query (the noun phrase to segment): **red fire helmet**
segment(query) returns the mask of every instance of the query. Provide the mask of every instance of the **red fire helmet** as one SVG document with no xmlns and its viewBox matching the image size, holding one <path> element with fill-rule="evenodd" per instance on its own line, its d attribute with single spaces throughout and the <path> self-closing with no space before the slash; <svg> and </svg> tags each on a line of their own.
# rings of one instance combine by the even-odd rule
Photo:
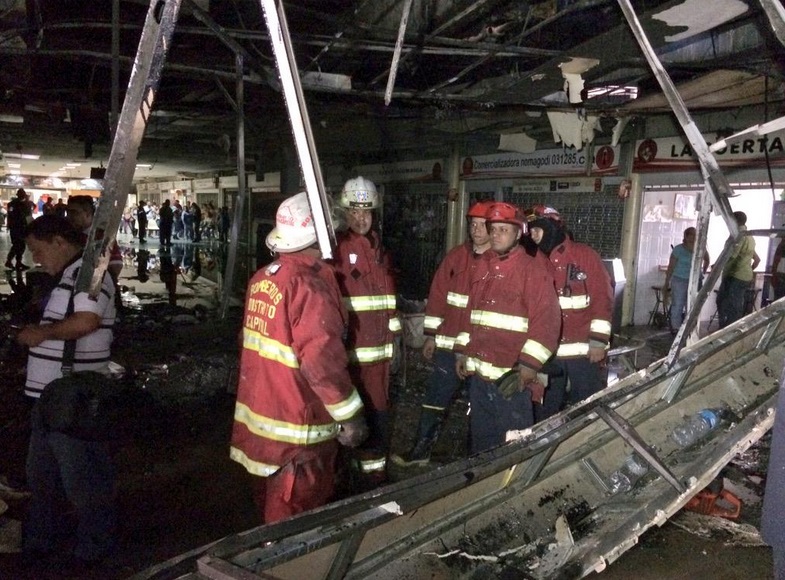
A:
<svg viewBox="0 0 785 580">
<path fill-rule="evenodd" d="M 527 226 L 524 214 L 519 208 L 511 204 L 503 202 L 497 202 L 490 205 L 486 214 L 486 223 L 508 223 L 516 225 L 521 228 L 523 234 L 527 233 Z"/>
</svg>

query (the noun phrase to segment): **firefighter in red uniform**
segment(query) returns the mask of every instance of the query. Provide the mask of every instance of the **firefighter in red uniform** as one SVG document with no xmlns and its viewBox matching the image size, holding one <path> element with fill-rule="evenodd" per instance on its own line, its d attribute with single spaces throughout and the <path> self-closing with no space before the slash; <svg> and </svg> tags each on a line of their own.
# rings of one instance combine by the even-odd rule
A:
<svg viewBox="0 0 785 580">
<path fill-rule="evenodd" d="M 367 435 L 361 398 L 351 382 L 347 369 L 347 359 L 342 337 L 347 319 L 333 270 L 321 261 L 315 230 L 306 194 L 301 193 L 282 202 L 276 216 L 276 226 L 265 240 L 271 251 L 278 254 L 277 260 L 255 273 L 248 285 L 243 323 L 240 374 L 231 443 L 230 457 L 244 466 L 256 479 L 255 495 L 265 523 L 274 522 L 327 503 L 333 495 L 335 463 L 339 443 L 351 447 L 359 445 Z"/>
<path fill-rule="evenodd" d="M 560 313 L 550 264 L 541 252 L 530 254 L 518 243 L 526 229 L 524 214 L 516 207 L 507 203 L 493 203 L 488 210 L 486 220 L 491 238 L 492 252 L 485 252 L 485 268 L 476 271 L 469 294 L 469 303 L 456 344 L 456 373 L 462 377 L 471 376 L 469 387 L 471 408 L 470 421 L 473 454 L 504 443 L 507 431 L 528 428 L 534 423 L 533 401 L 538 402 L 542 396 L 542 386 L 538 381 L 537 373 L 554 352 L 558 343 L 560 324 Z M 516 382 L 507 381 L 503 391 L 497 381 L 512 370 L 517 372 Z"/>
<path fill-rule="evenodd" d="M 347 347 L 349 359 L 349 371 L 363 398 L 370 434 L 367 444 L 357 454 L 360 472 L 368 484 L 381 483 L 385 478 L 386 456 L 388 444 L 389 376 L 394 350 L 395 335 L 401 333 L 401 324 L 397 315 L 395 288 L 390 266 L 382 247 L 379 234 L 373 229 L 374 211 L 381 207 L 381 198 L 371 180 L 358 176 L 347 181 L 338 199 L 338 205 L 345 210 L 348 229 L 338 234 L 334 264 L 336 275 L 349 315 Z"/>
<path fill-rule="evenodd" d="M 455 371 L 455 355 L 453 350 L 463 314 L 467 307 L 473 272 L 480 264 L 482 254 L 491 247 L 491 240 L 487 230 L 485 216 L 492 202 L 484 201 L 472 205 L 467 214 L 470 239 L 450 251 L 443 260 L 434 275 L 425 309 L 423 355 L 433 366 L 421 412 L 416 440 L 412 448 L 403 454 L 391 456 L 392 461 L 400 466 L 424 465 L 429 462 L 432 447 L 438 436 L 446 410 L 461 382 Z"/>
<path fill-rule="evenodd" d="M 554 278 L 562 314 L 562 334 L 555 358 L 548 365 L 549 379 L 543 405 L 536 408 L 536 421 L 543 420 L 560 411 L 566 406 L 579 402 L 604 388 L 607 383 L 605 361 L 611 335 L 611 320 L 613 305 L 613 293 L 610 277 L 598 253 L 587 245 L 572 241 L 567 234 L 560 214 L 553 208 L 537 205 L 529 213 L 529 227 L 532 238 L 554 267 Z"/>
</svg>

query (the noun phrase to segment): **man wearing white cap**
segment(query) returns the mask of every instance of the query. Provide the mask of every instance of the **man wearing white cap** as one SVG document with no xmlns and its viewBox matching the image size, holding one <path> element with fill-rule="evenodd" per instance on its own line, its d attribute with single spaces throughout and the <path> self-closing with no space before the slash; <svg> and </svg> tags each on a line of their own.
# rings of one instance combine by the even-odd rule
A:
<svg viewBox="0 0 785 580">
<path fill-rule="evenodd" d="M 337 199 L 338 206 L 344 209 L 348 230 L 338 233 L 336 250 L 333 264 L 344 301 L 349 313 L 347 347 L 349 359 L 349 371 L 363 398 L 370 431 L 368 442 L 356 454 L 356 465 L 361 476 L 360 485 L 373 487 L 386 481 L 386 457 L 389 444 L 389 430 L 388 426 L 390 402 L 389 391 L 391 362 L 393 358 L 395 336 L 401 333 L 401 325 L 396 308 L 396 291 L 390 262 L 381 242 L 381 238 L 377 230 L 382 199 L 373 182 L 359 175 L 347 181 Z"/>
<path fill-rule="evenodd" d="M 342 340 L 347 318 L 333 270 L 321 261 L 315 229 L 306 194 L 300 193 L 282 202 L 276 216 L 276 226 L 266 238 L 267 247 L 278 256 L 276 260 L 255 273 L 248 285 L 243 323 L 239 382 L 230 453 L 232 459 L 242 464 L 256 478 L 255 495 L 264 523 L 272 523 L 324 504 L 333 496 L 335 463 L 339 443 L 351 447 L 359 445 L 367 435 L 362 402 L 349 377 L 346 352 Z"/>
</svg>

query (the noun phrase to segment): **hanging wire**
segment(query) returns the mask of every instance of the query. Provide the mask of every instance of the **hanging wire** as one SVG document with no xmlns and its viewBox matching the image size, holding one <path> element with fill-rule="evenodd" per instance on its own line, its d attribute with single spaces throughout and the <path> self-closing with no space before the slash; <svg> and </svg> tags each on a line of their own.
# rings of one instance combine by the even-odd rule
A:
<svg viewBox="0 0 785 580">
<path fill-rule="evenodd" d="M 768 147 L 769 140 L 767 135 L 763 135 L 763 146 L 766 163 L 766 166 L 770 184 L 772 195 L 772 199 L 776 202 L 776 195 Z M 768 122 L 769 118 L 769 74 L 767 70 L 764 79 L 764 122 Z"/>
</svg>

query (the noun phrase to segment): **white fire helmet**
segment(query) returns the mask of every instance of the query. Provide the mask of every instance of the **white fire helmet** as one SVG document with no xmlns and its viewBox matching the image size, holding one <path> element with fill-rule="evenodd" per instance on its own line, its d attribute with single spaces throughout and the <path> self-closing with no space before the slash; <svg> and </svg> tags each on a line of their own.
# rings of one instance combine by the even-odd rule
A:
<svg viewBox="0 0 785 580">
<path fill-rule="evenodd" d="M 299 251 L 312 245 L 317 241 L 316 231 L 306 192 L 302 192 L 285 200 L 279 207 L 276 214 L 276 227 L 266 236 L 266 245 L 272 252 L 281 253 L 290 253 Z"/>
<path fill-rule="evenodd" d="M 338 205 L 343 208 L 348 209 L 377 209 L 381 207 L 381 199 L 373 182 L 361 176 L 347 180 L 341 192 Z"/>
</svg>

